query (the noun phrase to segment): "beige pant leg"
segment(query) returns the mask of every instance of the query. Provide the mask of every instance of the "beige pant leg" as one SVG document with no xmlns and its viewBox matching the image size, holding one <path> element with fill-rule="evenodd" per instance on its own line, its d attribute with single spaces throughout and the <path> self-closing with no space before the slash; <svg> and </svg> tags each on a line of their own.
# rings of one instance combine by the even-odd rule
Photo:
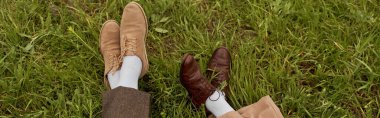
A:
<svg viewBox="0 0 380 118">
<path fill-rule="evenodd" d="M 229 112 L 225 114 L 218 118 L 283 118 L 283 116 L 279 109 L 275 104 L 272 99 L 268 96 L 264 96 L 266 97 L 263 97 L 257 102 L 248 106 L 242 108 L 237 111 Z"/>
</svg>

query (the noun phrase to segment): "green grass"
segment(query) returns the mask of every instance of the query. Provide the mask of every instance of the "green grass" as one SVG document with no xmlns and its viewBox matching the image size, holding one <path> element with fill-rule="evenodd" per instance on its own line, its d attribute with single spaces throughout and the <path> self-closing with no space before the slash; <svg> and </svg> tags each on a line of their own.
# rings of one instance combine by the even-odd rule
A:
<svg viewBox="0 0 380 118">
<path fill-rule="evenodd" d="M 373 118 L 380 117 L 380 2 L 376 0 L 302 0 L 291 1 L 273 0 L 139 0 L 145 10 L 150 24 L 147 42 L 150 67 L 149 73 L 139 82 L 140 90 L 146 91 L 152 94 L 151 117 L 205 117 L 203 110 L 195 111 L 186 97 L 187 93 L 179 82 L 179 67 L 182 55 L 186 53 L 194 54 L 204 71 L 214 49 L 223 45 L 230 49 L 233 60 L 232 77 L 230 83 L 232 92 L 230 104 L 236 109 L 253 103 L 265 95 L 270 95 L 278 106 L 285 117 L 364 117 Z M 103 68 L 103 60 L 98 48 L 99 31 L 103 22 L 109 19 L 120 20 L 123 7 L 130 1 L 126 0 L 57 0 L 53 1 L 41 0 L 1 0 L 0 5 L 0 117 L 101 117 L 101 95 L 106 89 L 102 82 Z"/>
</svg>

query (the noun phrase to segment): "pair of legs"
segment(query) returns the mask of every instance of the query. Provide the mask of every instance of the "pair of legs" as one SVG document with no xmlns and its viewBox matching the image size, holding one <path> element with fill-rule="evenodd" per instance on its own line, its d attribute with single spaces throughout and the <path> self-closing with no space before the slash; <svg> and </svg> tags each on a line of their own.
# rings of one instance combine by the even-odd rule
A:
<svg viewBox="0 0 380 118">
<path fill-rule="evenodd" d="M 215 50 L 211 58 L 208 63 L 206 74 L 206 77 L 202 73 L 200 67 L 193 57 L 189 54 L 185 54 L 182 60 L 181 68 L 180 73 L 180 79 L 181 83 L 186 89 L 188 91 L 189 97 L 195 107 L 199 108 L 200 104 L 205 104 L 207 110 L 217 117 L 221 116 L 228 112 L 235 111 L 228 103 L 226 100 L 226 91 L 228 94 L 228 86 L 221 88 L 221 85 L 226 83 L 230 78 L 229 76 L 230 74 L 231 59 L 230 54 L 227 48 L 222 47 Z M 208 79 L 212 80 L 210 84 Z"/>
<path fill-rule="evenodd" d="M 212 56 L 207 65 L 207 70 L 205 76 L 202 73 L 200 67 L 196 61 L 191 55 L 187 54 L 183 58 L 181 67 L 180 76 L 181 84 L 185 87 L 194 106 L 198 108 L 201 104 L 205 104 L 207 110 L 208 110 L 213 114 L 208 117 L 234 118 L 279 118 L 283 117 L 278 107 L 274 103 L 272 99 L 268 96 L 263 97 L 257 102 L 251 105 L 242 108 L 236 111 L 232 108 L 226 100 L 226 97 L 228 97 L 229 93 L 228 81 L 230 80 L 230 72 L 232 59 L 231 59 L 229 51 L 225 48 L 222 47 L 215 50 Z M 212 79 L 210 84 L 208 79 Z"/>
<path fill-rule="evenodd" d="M 104 73 L 104 81 L 109 90 L 103 94 L 102 105 L 102 117 L 113 118 L 123 118 L 128 117 L 132 118 L 149 117 L 150 109 L 150 94 L 138 90 L 138 79 L 146 74 L 149 66 L 145 46 L 145 41 L 147 30 L 147 21 L 142 7 L 137 2 L 132 2 L 125 6 L 120 24 L 120 27 L 116 21 L 111 20 L 104 23 L 100 35 L 100 50 L 104 59 L 105 68 Z"/>
<path fill-rule="evenodd" d="M 100 35 L 100 49 L 104 59 L 105 69 L 104 74 L 105 78 L 105 82 L 108 87 L 112 89 L 120 86 L 138 89 L 138 78 L 144 76 L 148 69 L 149 65 L 146 52 L 145 43 L 145 39 L 147 31 L 147 21 L 144 12 L 142 8 L 139 4 L 135 2 L 130 2 L 124 9 L 121 22 L 119 27 L 117 22 L 113 20 L 106 21 L 103 25 Z"/>
</svg>

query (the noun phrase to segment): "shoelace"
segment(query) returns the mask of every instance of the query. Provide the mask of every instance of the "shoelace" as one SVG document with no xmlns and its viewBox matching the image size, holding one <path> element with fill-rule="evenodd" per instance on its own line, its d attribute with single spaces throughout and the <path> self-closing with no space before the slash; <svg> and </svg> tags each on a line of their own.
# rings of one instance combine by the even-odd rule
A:
<svg viewBox="0 0 380 118">
<path fill-rule="evenodd" d="M 123 40 L 125 41 L 125 45 L 126 47 L 123 51 L 123 55 L 125 55 L 127 53 L 135 53 L 136 51 L 136 47 L 135 49 L 136 45 L 136 38 L 132 38 L 134 39 L 132 40 L 127 41 L 127 35 L 126 37 L 125 35 Z"/>
<path fill-rule="evenodd" d="M 110 54 L 110 57 L 112 62 L 111 63 L 111 67 L 110 72 L 113 72 L 117 70 L 119 66 L 120 60 L 119 56 L 118 56 L 114 54 Z"/>
</svg>

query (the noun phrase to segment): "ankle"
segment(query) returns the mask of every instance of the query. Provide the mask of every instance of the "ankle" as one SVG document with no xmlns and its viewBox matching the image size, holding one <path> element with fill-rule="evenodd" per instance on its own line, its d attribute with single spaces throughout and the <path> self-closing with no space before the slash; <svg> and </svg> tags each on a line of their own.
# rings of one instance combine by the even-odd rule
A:
<svg viewBox="0 0 380 118">
<path fill-rule="evenodd" d="M 124 57 L 123 58 L 123 63 L 120 70 L 120 79 L 118 85 L 119 86 L 127 87 L 132 88 L 138 89 L 138 81 L 142 68 L 142 63 L 141 59 L 137 56 L 126 56 Z"/>
<path fill-rule="evenodd" d="M 216 90 L 206 101 L 206 108 L 211 112 L 217 117 L 221 116 L 226 113 L 231 111 L 235 111 L 228 103 L 225 98 L 225 96 L 223 92 L 219 90 Z"/>
</svg>

